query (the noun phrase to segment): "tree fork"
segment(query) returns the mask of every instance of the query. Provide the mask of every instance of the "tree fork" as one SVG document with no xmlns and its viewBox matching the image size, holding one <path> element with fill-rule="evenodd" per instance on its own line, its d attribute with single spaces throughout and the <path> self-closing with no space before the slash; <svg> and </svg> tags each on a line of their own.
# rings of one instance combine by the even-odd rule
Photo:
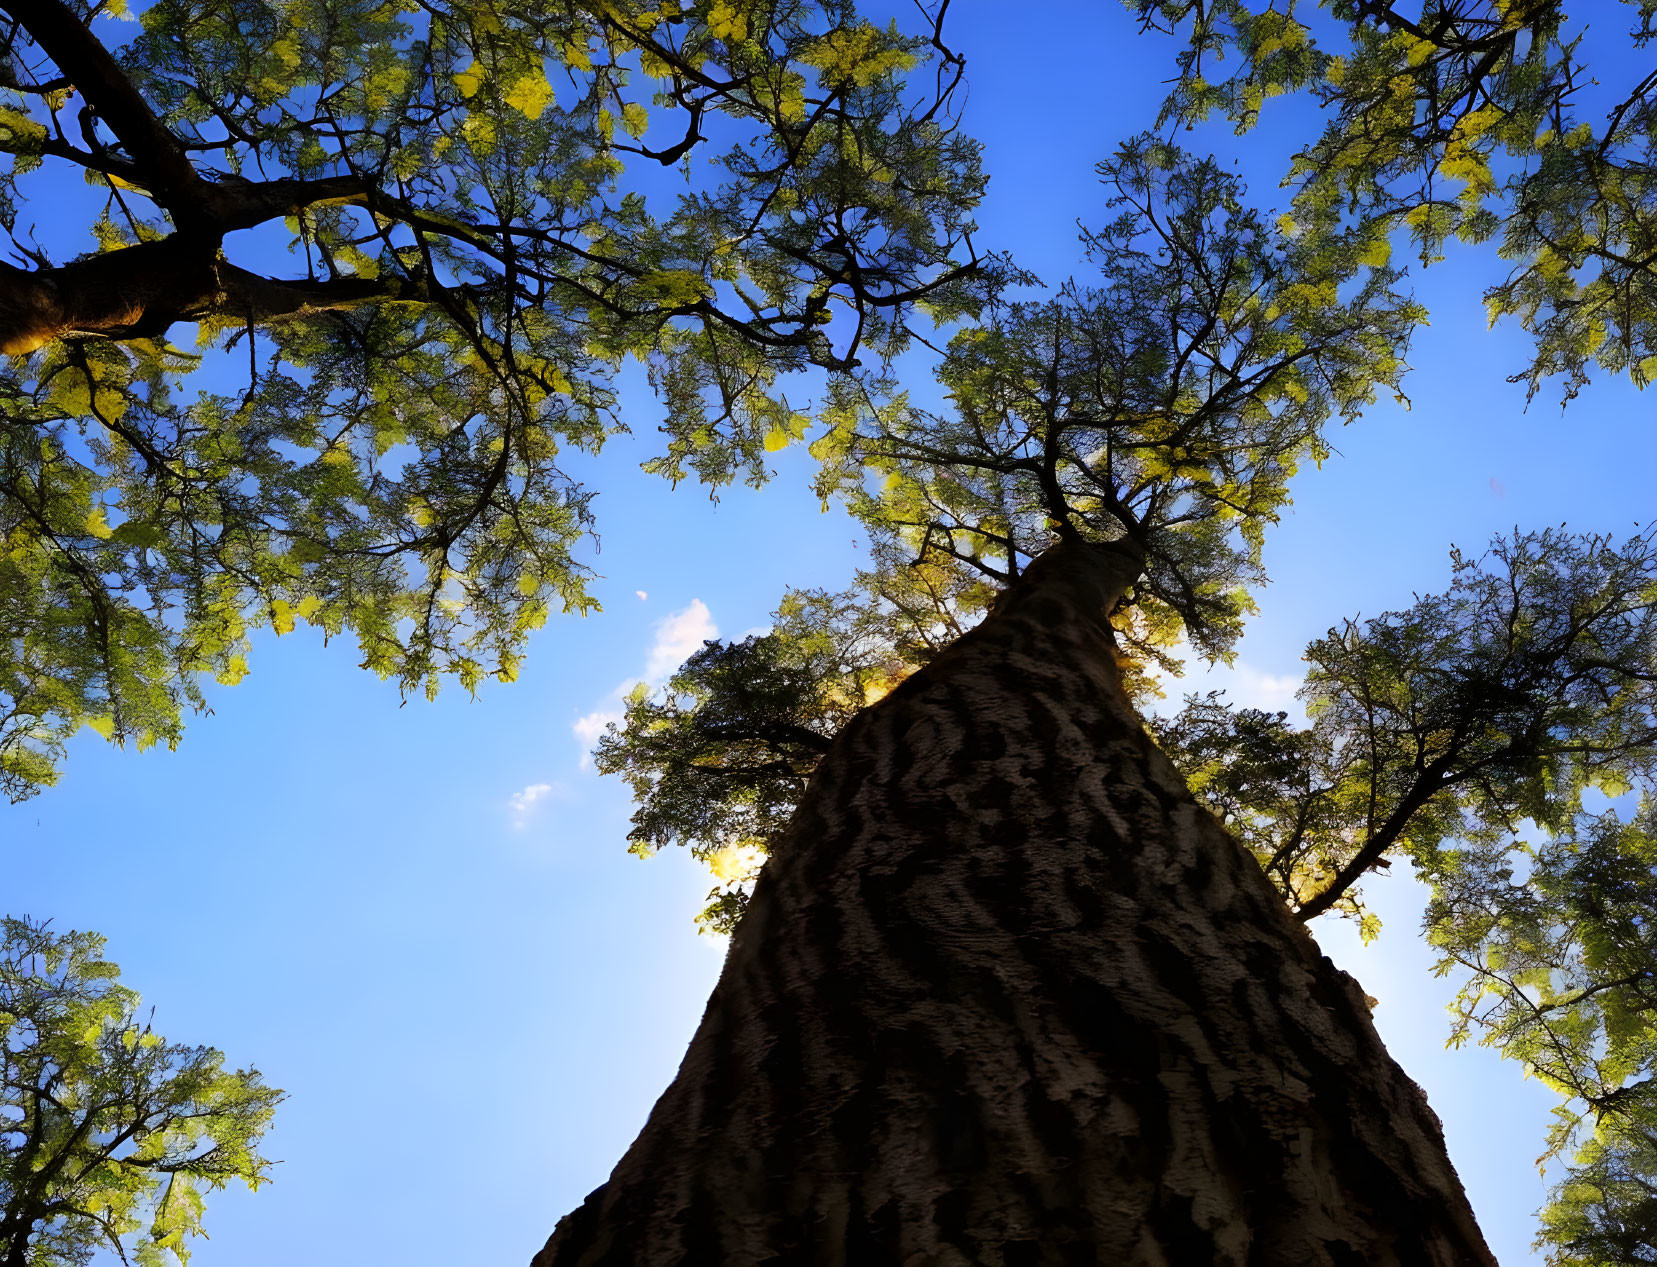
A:
<svg viewBox="0 0 1657 1267">
<path fill-rule="evenodd" d="M 424 297 L 423 285 L 350 277 L 321 282 L 268 279 L 224 263 L 220 252 L 224 235 L 310 206 L 368 201 L 373 191 L 355 175 L 310 180 L 286 177 L 256 182 L 235 178 L 209 181 L 195 170 L 182 143 L 159 118 L 82 18 L 60 0 L 0 0 L 0 10 L 34 40 L 117 138 L 131 160 L 74 150 L 60 140 L 50 143 L 54 155 L 135 184 L 170 215 L 178 230 L 163 239 L 139 243 L 57 267 L 26 270 L 0 263 L 0 354 L 27 354 L 63 337 L 90 335 L 121 339 L 162 336 L 173 323 L 211 316 L 257 321 L 287 318 L 378 301 Z"/>
<path fill-rule="evenodd" d="M 1069 542 L 1037 561 L 984 622 L 847 727 L 825 758 L 765 869 L 682 1067 L 610 1179 L 559 1224 L 532 1267 L 889 1263 L 931 1267 L 1154 1264 L 1493 1264 L 1422 1092 L 1384 1052 L 1357 984 L 1322 956 L 1251 857 L 1199 806 L 1144 729 L 1121 688 L 1107 613 L 1140 566 L 1125 550 Z"/>
</svg>

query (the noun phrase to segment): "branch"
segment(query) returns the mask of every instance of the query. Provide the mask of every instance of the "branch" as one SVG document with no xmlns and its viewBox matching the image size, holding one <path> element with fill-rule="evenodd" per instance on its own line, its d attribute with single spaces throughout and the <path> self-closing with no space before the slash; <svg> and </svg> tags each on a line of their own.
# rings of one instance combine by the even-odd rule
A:
<svg viewBox="0 0 1657 1267">
<path fill-rule="evenodd" d="M 832 736 L 822 734 L 798 723 L 780 722 L 759 722 L 752 724 L 722 725 L 716 724 L 697 727 L 694 732 L 697 736 L 715 743 L 727 743 L 753 740 L 778 746 L 792 743 L 805 748 L 817 756 L 825 754 L 831 745 Z"/>
<path fill-rule="evenodd" d="M 1445 777 L 1450 765 L 1450 758 L 1442 757 L 1428 765 L 1386 821 L 1369 838 L 1363 846 L 1339 872 L 1327 888 L 1304 903 L 1294 913 L 1296 919 L 1304 923 L 1327 911 L 1359 879 L 1400 839 L 1412 816 L 1450 781 Z"/>
<path fill-rule="evenodd" d="M 30 271 L 0 264 L 0 353 L 25 354 L 68 335 L 85 334 L 130 338 L 160 335 L 188 311 L 199 310 L 218 287 L 215 272 L 216 244 L 209 250 L 187 235 L 176 235 L 162 241 L 142 243 L 57 267 Z"/>
<path fill-rule="evenodd" d="M 267 278 L 221 261 L 217 269 L 223 291 L 212 312 L 264 322 L 304 316 L 327 311 L 341 311 L 372 303 L 397 302 L 432 302 L 427 288 L 418 279 L 342 277 L 330 280 L 284 280 Z"/>
<path fill-rule="evenodd" d="M 121 339 L 161 337 L 173 323 L 221 315 L 263 322 L 387 301 L 422 301 L 430 298 L 422 281 L 399 278 L 372 279 L 348 277 L 322 281 L 289 281 L 267 278 L 232 265 L 219 258 L 215 239 L 180 233 L 159 242 L 142 243 L 54 268 L 29 271 L 0 264 L 0 354 L 26 354 L 60 338 L 82 335 Z"/>
<path fill-rule="evenodd" d="M 118 178 L 135 188 L 144 188 L 144 177 L 138 168 L 130 162 L 113 156 L 106 150 L 98 153 L 77 148 L 60 137 L 48 137 L 36 147 L 26 150 L 14 149 L 7 151 L 14 153 L 23 152 L 62 159 L 103 175 Z"/>
<path fill-rule="evenodd" d="M 160 121 L 106 49 L 63 0 L 0 0 L 0 9 L 10 14 L 71 82 L 149 178 L 146 183 L 179 222 L 195 218 L 191 204 L 199 195 L 203 182 L 189 162 L 180 142 Z"/>
<path fill-rule="evenodd" d="M 303 208 L 327 204 L 354 203 L 368 205 L 378 203 L 376 189 L 355 173 L 314 179 L 284 178 L 253 182 L 226 179 L 206 187 L 202 192 L 216 226 L 222 233 L 251 228 L 280 216 L 291 215 Z"/>
</svg>

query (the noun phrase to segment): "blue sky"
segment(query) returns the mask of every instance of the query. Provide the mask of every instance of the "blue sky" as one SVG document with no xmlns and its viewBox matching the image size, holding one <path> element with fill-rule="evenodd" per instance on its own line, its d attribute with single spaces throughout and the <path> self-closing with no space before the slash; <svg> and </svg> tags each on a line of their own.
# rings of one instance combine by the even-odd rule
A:
<svg viewBox="0 0 1657 1267">
<path fill-rule="evenodd" d="M 679 852 L 642 862 L 625 853 L 626 788 L 583 767 L 582 722 L 615 707 L 618 689 L 669 670 L 702 639 L 761 627 L 786 585 L 841 587 L 858 561 L 855 526 L 811 497 L 803 449 L 779 454 L 772 485 L 708 495 L 641 475 L 659 413 L 639 375 L 628 375 L 624 401 L 634 430 L 588 466 L 599 496 L 598 615 L 549 621 L 516 684 L 402 704 L 394 687 L 359 670 L 349 642 L 323 648 L 316 630 L 258 637 L 242 684 L 209 690 L 213 714 L 192 719 L 179 751 L 118 752 L 88 733 L 75 741 L 61 785 L 0 815 L 5 910 L 99 931 L 169 1038 L 215 1045 L 290 1092 L 267 1143 L 277 1182 L 255 1196 L 230 1191 L 210 1201 L 198 1267 L 395 1262 L 408 1266 L 526 1262 L 559 1217 L 606 1177 L 672 1075 L 721 963 L 722 946 L 690 923 L 710 880 Z M 1525 360 L 1519 331 L 1487 332 L 1479 292 L 1502 272 L 1491 254 L 1461 252 L 1415 281 L 1434 318 L 1413 349 L 1410 412 L 1387 401 L 1332 438 L 1341 456 L 1297 481 L 1294 506 L 1268 538 L 1269 588 L 1232 672 L 1212 676 L 1244 703 L 1293 709 L 1304 644 L 1344 616 L 1395 609 L 1447 583 L 1450 544 L 1472 549 L 1517 525 L 1625 533 L 1650 514 L 1657 445 L 1646 401 L 1625 383 L 1595 382 L 1567 412 L 1503 380 Z M 951 10 L 953 39 L 970 59 L 966 129 L 983 140 L 992 181 L 978 239 L 1056 282 L 1081 265 L 1074 222 L 1103 216 L 1093 163 L 1153 120 L 1171 51 L 1139 37 L 1114 3 L 959 3 Z M 1433 979 L 1417 931 L 1422 894 L 1402 875 L 1369 889 L 1387 927 L 1366 950 L 1343 924 L 1317 926 L 1322 945 L 1381 1000 L 1376 1019 L 1395 1057 L 1427 1089 L 1489 1240 L 1503 1263 L 1525 1263 L 1544 1186 L 1533 1165 L 1553 1096 L 1486 1050 L 1443 1051 L 1452 983 Z M 1297 134 L 1288 127 L 1240 142 L 1219 128 L 1185 140 L 1238 159 L 1264 201 Z"/>
</svg>

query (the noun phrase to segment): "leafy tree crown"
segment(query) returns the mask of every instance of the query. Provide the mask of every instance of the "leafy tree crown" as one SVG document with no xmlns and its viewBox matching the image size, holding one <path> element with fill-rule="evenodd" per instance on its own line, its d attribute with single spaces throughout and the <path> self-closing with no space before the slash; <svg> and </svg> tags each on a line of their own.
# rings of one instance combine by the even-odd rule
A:
<svg viewBox="0 0 1657 1267">
<path fill-rule="evenodd" d="M 1428 0 L 1416 7 L 1369 0 L 1258 6 L 1243 0 L 1125 0 L 1144 27 L 1177 36 L 1177 76 L 1162 119 L 1191 126 L 1218 114 L 1244 132 L 1256 125 L 1272 96 L 1307 92 L 1321 108 L 1323 131 L 1295 156 L 1285 181 L 1295 191 L 1288 226 L 1308 233 L 1345 219 L 1383 260 L 1395 235 L 1407 236 L 1423 264 L 1439 259 L 1452 242 L 1495 242 L 1512 271 L 1484 295 L 1492 322 L 1511 316 L 1534 336 L 1534 357 L 1512 376 L 1536 393 L 1544 377 L 1560 376 L 1568 400 L 1597 368 L 1644 385 L 1657 376 L 1657 181 L 1657 83 L 1642 69 L 1610 90 L 1610 108 L 1598 117 L 1585 103 L 1596 72 L 1584 59 L 1589 46 L 1649 48 L 1657 9 L 1647 0 L 1582 8 L 1594 30 L 1572 25 L 1558 0 Z"/>
<path fill-rule="evenodd" d="M 118 967 L 102 957 L 103 937 L 88 933 L 55 933 L 44 923 L 7 918 L 0 927 L 0 1064 L 0 1260 L 23 1267 L 82 1267 L 101 1249 L 148 1267 L 188 1261 L 191 1238 L 201 1234 L 206 1193 L 238 1180 L 255 1189 L 268 1180 L 270 1165 L 257 1148 L 282 1093 L 264 1085 L 257 1070 L 227 1070 L 218 1050 L 167 1042 L 139 1013 L 139 995 L 119 982 Z"/>
<path fill-rule="evenodd" d="M 554 3 L 381 0 L 155 0 L 130 41 L 87 0 L 12 2 L 0 50 L 0 216 L 23 266 L 1 265 L 0 533 L 0 784 L 16 798 L 52 780 L 64 738 L 86 724 L 119 741 L 174 743 L 207 675 L 229 684 L 245 674 L 249 631 L 308 623 L 357 638 L 365 666 L 429 694 L 447 674 L 466 687 L 515 676 L 526 636 L 554 609 L 592 609 L 578 547 L 591 528 L 590 495 L 560 465 L 567 450 L 594 450 L 620 426 L 612 380 L 624 359 L 644 360 L 667 407 L 662 449 L 650 466 L 670 478 L 761 480 L 766 454 L 803 430 L 778 376 L 813 364 L 836 373 L 903 348 L 916 312 L 946 322 L 976 306 L 998 267 L 972 254 L 970 213 L 982 189 L 976 145 L 956 131 L 951 101 L 961 64 L 930 19 L 913 35 L 869 24 L 841 0 Z M 84 240 L 40 246 L 27 229 L 32 214 L 77 172 L 103 195 Z M 200 333 L 194 348 L 168 341 L 186 323 Z"/>
</svg>

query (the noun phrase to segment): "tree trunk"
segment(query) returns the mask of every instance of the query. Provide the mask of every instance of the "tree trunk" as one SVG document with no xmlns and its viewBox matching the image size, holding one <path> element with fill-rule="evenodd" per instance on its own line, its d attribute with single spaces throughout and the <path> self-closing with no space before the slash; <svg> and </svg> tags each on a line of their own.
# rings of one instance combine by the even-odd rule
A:
<svg viewBox="0 0 1657 1267">
<path fill-rule="evenodd" d="M 1039 559 L 983 623 L 844 730 L 765 869 L 681 1070 L 609 1180 L 560 1223 L 532 1267 L 801 1264 L 1016 1265 L 1492 1264 L 1423 1093 L 1384 1052 L 1357 984 L 1323 957 L 1255 863 L 1200 806 L 1145 731 L 1119 685 L 1106 613 L 1139 568 L 1122 550 L 1070 544 Z"/>
</svg>

